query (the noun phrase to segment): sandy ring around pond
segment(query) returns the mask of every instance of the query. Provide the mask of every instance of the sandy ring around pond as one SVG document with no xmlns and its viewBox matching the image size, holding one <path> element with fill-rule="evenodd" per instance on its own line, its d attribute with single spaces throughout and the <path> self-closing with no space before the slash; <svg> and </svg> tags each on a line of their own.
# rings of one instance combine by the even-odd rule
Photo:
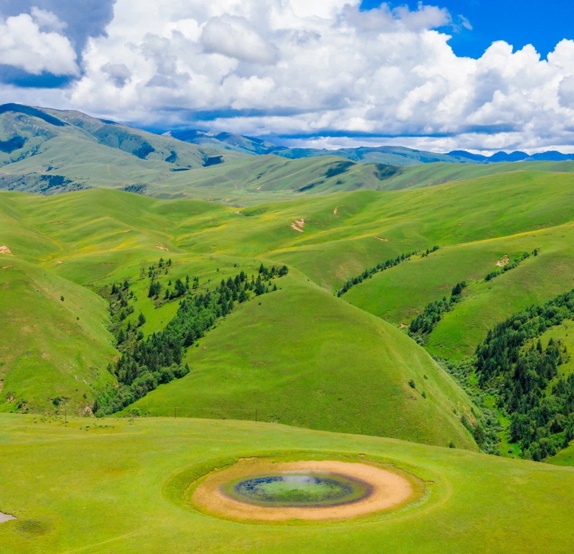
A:
<svg viewBox="0 0 574 554">
<path fill-rule="evenodd" d="M 282 521 L 295 519 L 304 520 L 338 520 L 351 518 L 402 506 L 415 497 L 415 488 L 409 479 L 400 473 L 366 464 L 324 460 L 320 461 L 274 462 L 260 459 L 243 460 L 228 468 L 208 475 L 197 487 L 191 496 L 191 500 L 194 505 L 212 514 L 231 519 L 269 521 Z M 221 492 L 221 486 L 233 479 L 249 476 L 266 471 L 276 472 L 297 471 L 318 471 L 339 474 L 349 478 L 363 481 L 372 487 L 372 491 L 366 498 L 347 504 L 322 507 L 265 507 L 241 502 L 233 499 Z"/>
</svg>

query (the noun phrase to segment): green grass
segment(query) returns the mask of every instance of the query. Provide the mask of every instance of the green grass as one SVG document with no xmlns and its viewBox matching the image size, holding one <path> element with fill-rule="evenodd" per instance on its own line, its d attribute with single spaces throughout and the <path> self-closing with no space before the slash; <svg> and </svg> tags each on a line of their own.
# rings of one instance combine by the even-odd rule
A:
<svg viewBox="0 0 574 554">
<path fill-rule="evenodd" d="M 194 417 L 221 417 L 279 422 L 302 427 L 397 437 L 446 446 L 451 442 L 461 447 L 473 448 L 472 438 L 460 423 L 461 414 L 470 412 L 470 403 L 464 394 L 424 351 L 392 326 L 348 305 L 296 275 L 290 275 L 277 283 L 281 289 L 242 306 L 190 350 L 186 360 L 192 369 L 191 375 L 160 387 L 132 406 L 144 413 L 163 415 L 179 414 Z M 418 388 L 412 389 L 408 383 L 413 378 Z"/>
<path fill-rule="evenodd" d="M 561 451 L 552 458 L 549 459 L 548 462 L 553 465 L 562 466 L 574 466 L 574 445 L 572 444 Z"/>
<path fill-rule="evenodd" d="M 165 201 L 111 190 L 90 190 L 47 198 L 13 193 L 2 194 L 0 243 L 11 247 L 13 258 L 31 263 L 46 278 L 56 275 L 72 287 L 86 287 L 92 294 L 113 281 L 133 280 L 138 299 L 134 318 L 141 311 L 146 317 L 145 333 L 156 331 L 174 314 L 175 304 L 157 310 L 147 298 L 145 268 L 162 257 L 174 259 L 173 277 L 187 274 L 216 282 L 244 268 L 256 268 L 260 262 L 288 264 L 293 271 L 283 291 L 243 308 L 223 322 L 188 356 L 193 372 L 186 380 L 161 388 L 140 404 L 143 410 L 187 410 L 188 415 L 275 420 L 309 427 L 395 436 L 439 444 L 465 444 L 458 418 L 462 413 L 444 375 L 410 339 L 365 311 L 398 325 L 407 323 L 428 303 L 449 293 L 456 281 L 468 280 L 463 301 L 447 314 L 430 337 L 428 347 L 433 355 L 455 358 L 470 354 L 491 326 L 532 303 L 543 301 L 573 287 L 572 218 L 574 211 L 574 174 L 517 171 L 421 189 L 396 191 L 363 191 L 266 204 L 242 209 L 190 199 Z M 377 263 L 415 249 L 423 250 L 437 244 L 442 248 L 427 258 L 418 258 L 375 276 L 338 300 L 332 293 L 348 278 Z M 503 255 L 513 256 L 540 247 L 540 255 L 526 260 L 518 267 L 486 283 L 481 281 Z M 78 346 L 47 334 L 51 350 L 76 351 Z M 24 350 L 4 367 L 6 392 L 14 364 L 28 364 Z M 17 305 L 18 288 L 2 291 Z M 98 346 L 110 355 L 114 354 L 109 338 Z M 434 417 L 448 421 L 439 433 Z M 292 228 L 293 222 L 303 219 L 302 233 Z M 107 314 L 102 309 L 99 321 L 102 328 L 107 324 Z M 33 304 L 26 304 L 27 317 L 35 317 Z M 18 326 L 9 320 L 11 336 L 17 336 Z M 415 392 L 406 384 L 412 378 L 418 384 Z M 223 171 L 225 165 L 205 169 Z M 96 364 L 100 372 L 108 364 Z"/>
<path fill-rule="evenodd" d="M 0 184 L 3 188 L 50 194 L 57 191 L 96 187 L 123 189 L 133 187 L 150 195 L 162 198 L 197 198 L 242 206 L 280 200 L 306 198 L 346 191 L 365 190 L 395 190 L 426 187 L 455 182 L 463 185 L 477 178 L 523 179 L 527 181 L 534 175 L 541 179 L 574 172 L 574 162 L 532 162 L 477 165 L 473 164 L 443 163 L 422 164 L 402 168 L 391 176 L 381 176 L 381 167 L 372 163 L 352 163 L 342 157 L 329 155 L 292 160 L 273 155 L 251 156 L 209 145 L 197 145 L 119 125 L 109 124 L 77 112 L 45 110 L 49 114 L 68 124 L 56 127 L 38 118 L 7 112 L 0 117 L 0 135 L 6 137 L 16 132 L 27 141 L 23 148 L 10 154 L 0 153 L 0 164 L 3 168 Z M 406 158 L 397 151 L 397 155 L 370 153 L 364 161 L 404 164 Z M 214 156 L 222 157 L 224 164 L 202 167 L 207 159 Z M 50 179 L 66 180 L 55 188 L 50 188 Z M 142 145 L 145 151 L 144 159 L 140 159 Z"/>
<path fill-rule="evenodd" d="M 574 229 L 570 223 L 558 227 L 496 239 L 469 243 L 443 248 L 426 258 L 414 258 L 409 262 L 377 275 L 349 291 L 343 298 L 353 304 L 395 324 L 408 325 L 427 304 L 450 294 L 452 287 L 463 279 L 470 285 L 463 293 L 463 302 L 457 304 L 452 312 L 447 313 L 431 335 L 428 344 L 429 351 L 436 356 L 456 359 L 471 354 L 495 322 L 499 322 L 531 305 L 543 302 L 574 287 L 571 271 L 574 266 L 574 256 L 571 249 Z M 516 268 L 485 283 L 484 276 L 497 268 L 496 262 L 506 255 L 512 258 L 526 251 L 530 252 L 535 248 L 541 248 L 540 255 L 525 260 Z"/>
<path fill-rule="evenodd" d="M 242 155 L 232 152 L 219 150 L 209 146 L 200 147 L 170 138 L 119 125 L 110 125 L 81 113 L 46 110 L 68 124 L 63 126 L 50 125 L 38 118 L 23 117 L 19 114 L 5 113 L 0 118 L 0 134 L 7 127 L 11 136 L 15 132 L 27 140 L 24 147 L 10 155 L 0 153 L 3 186 L 16 187 L 21 190 L 51 194 L 54 190 L 46 187 L 46 178 L 62 177 L 71 182 L 67 186 L 84 188 L 97 187 L 121 189 L 132 186 L 154 189 L 157 183 L 169 179 L 178 169 L 201 168 L 207 158 L 211 156 L 222 156 L 225 162 L 241 159 Z M 145 160 L 138 157 L 142 144 L 146 151 Z"/>
<path fill-rule="evenodd" d="M 403 168 L 400 173 L 388 180 L 386 189 L 420 188 L 439 185 L 450 182 L 458 182 L 485 176 L 511 173 L 534 172 L 572 172 L 574 168 L 574 163 L 567 161 L 565 162 L 535 162 L 517 163 L 473 164 L 463 164 L 443 163 L 421 164 Z"/>
<path fill-rule="evenodd" d="M 561 375 L 566 376 L 574 373 L 574 321 L 570 320 L 566 320 L 560 325 L 552 328 L 546 331 L 540 338 L 543 347 L 545 349 L 550 339 L 559 340 L 566 346 L 569 354 L 569 358 L 567 362 L 560 365 L 558 369 Z"/>
<path fill-rule="evenodd" d="M 9 192 L 0 194 L 0 243 L 13 253 L 0 255 L 0 411 L 60 412 L 57 418 L 0 413 L 0 459 L 4 460 L 0 482 L 0 511 L 16 514 L 18 520 L 0 525 L 0 552 L 380 552 L 382 547 L 391 552 L 570 552 L 574 537 L 570 523 L 574 502 L 574 469 L 480 455 L 460 418 L 471 413 L 471 401 L 428 355 L 457 359 L 472 353 L 490 327 L 532 304 L 543 302 L 574 287 L 574 163 L 471 165 L 435 164 L 406 168 L 391 178 L 380 181 L 372 164 L 357 164 L 334 176 L 339 157 L 291 161 L 272 156 L 246 158 L 229 152 L 223 165 L 200 168 L 206 152 L 184 143 L 176 147 L 180 166 L 194 166 L 192 171 L 174 172 L 165 158 L 175 146 L 167 137 L 156 137 L 150 159 L 141 161 L 129 152 L 145 134 L 102 128 L 99 122 L 71 112 L 59 115 L 75 126 L 46 143 L 40 154 L 3 167 L 3 173 L 24 176 L 23 186 L 34 189 L 44 175 L 63 175 L 84 186 L 105 187 L 49 197 Z M 341 524 L 250 525 L 218 520 L 187 507 L 181 497 L 192 478 L 243 457 L 269 455 L 293 459 L 298 451 L 345 459 L 387 461 L 424 479 L 429 491 L 424 503 L 400 511 Z M 117 357 L 105 302 L 97 293 L 114 282 L 129 280 L 136 297 L 133 319 L 143 312 L 146 336 L 162 328 L 177 310 L 177 301 L 157 307 L 147 296 L 147 268 L 161 257 L 173 259 L 170 274 L 161 280 L 198 276 L 204 288 L 243 270 L 254 273 L 260 264 L 289 264 L 290 274 L 278 281 L 279 290 L 240 306 L 187 353 L 191 374 L 161 387 L 129 409 L 167 418 L 97 420 L 71 417 L 82 413 L 99 389 L 114 380 L 105 367 Z M 464 279 L 468 284 L 462 299 L 429 336 L 428 353 L 397 328 Z M 347 279 L 380 262 L 437 245 L 441 250 L 380 273 L 338 298 L 333 294 Z M 540 254 L 486 283 L 484 277 L 505 254 L 511 258 L 537 248 Z M 544 334 L 563 341 L 574 351 L 571 321 Z M 167 200 L 109 190 L 135 184 L 145 185 L 148 193 Z M 550 460 L 554 465 L 574 466 L 572 445 Z M 516 448 L 502 437 L 502 455 Z M 574 370 L 572 359 L 560 369 L 567 374 Z M 456 445 L 456 450 L 415 444 Z"/>
<path fill-rule="evenodd" d="M 162 388 L 139 405 L 140 409 L 164 413 L 179 409 L 181 414 L 280 421 L 316 428 L 389 435 L 447 446 L 451 441 L 461 447 L 473 448 L 472 440 L 459 421 L 460 415 L 470 410 L 469 401 L 420 348 L 385 323 L 345 304 L 300 274 L 286 281 L 286 289 L 241 308 L 208 336 L 199 349 L 192 349 L 189 357 L 194 379 Z M 169 203 L 112 191 L 88 191 L 47 199 L 6 194 L 11 210 L 25 212 L 21 219 L 42 236 L 49 235 L 52 252 L 39 258 L 39 274 L 83 291 L 98 301 L 100 331 L 105 331 L 108 320 L 104 302 L 76 282 L 97 291 L 106 283 L 128 279 L 137 298 L 133 319 L 141 312 L 146 316 L 145 335 L 162 328 L 175 313 L 178 303 L 170 303 L 157 310 L 147 295 L 147 267 L 161 257 L 172 257 L 171 279 L 198 275 L 202 283 L 215 282 L 241 271 L 255 272 L 260 261 L 221 254 L 193 254 L 182 242 L 242 224 L 249 225 L 248 218 L 239 218 L 231 209 L 190 201 Z M 5 409 L 12 410 L 17 405 L 6 400 L 7 392 L 27 401 L 31 409 L 49 410 L 51 397 L 63 395 L 54 383 L 69 378 L 64 362 L 53 367 L 34 361 L 34 366 L 24 351 L 18 351 L 5 365 Z M 68 338 L 56 338 L 50 330 L 39 334 L 46 355 L 64 354 L 79 364 L 71 352 L 82 352 L 80 344 Z M 83 378 L 90 390 L 84 400 L 85 386 L 64 394 L 75 397 L 69 408 L 76 414 L 83 401 L 89 404 L 103 380 Z M 108 356 L 86 364 L 106 376 L 105 368 L 114 355 L 111 335 L 100 341 Z M 22 303 L 16 288 L 10 287 L 5 292 L 28 318 L 38 317 L 35 305 Z M 198 356 L 208 344 L 216 359 Z M 38 385 L 31 387 L 17 377 L 22 373 Z M 421 388 L 414 392 L 407 384 L 412 377 Z M 9 244 L 18 258 L 21 246 L 17 242 Z M 20 331 L 15 319 L 11 332 L 15 335 Z M 178 224 L 177 209 L 187 216 Z M 63 375 L 56 378 L 53 373 L 59 369 Z M 442 421 L 439 427 L 428 422 Z M 128 200 L 136 199 L 131 209 Z M 52 225 L 53 220 L 67 223 Z"/>
<path fill-rule="evenodd" d="M 0 344 L 0 379 L 4 380 L 0 398 L 0 411 L 27 410 L 36 411 L 55 410 L 58 406 L 52 401 L 58 397 L 65 399 L 58 409 L 78 413 L 93 402 L 96 390 L 113 379 L 105 368 L 115 355 L 111 336 L 106 328 L 107 315 L 105 302 L 94 293 L 35 266 L 14 258 L 1 269 L 2 283 L 0 290 L 2 310 L 2 340 Z"/>
<path fill-rule="evenodd" d="M 32 416 L 0 416 L 0 456 L 11 463 L 3 465 L 0 510 L 13 514 L 19 519 L 0 525 L 0 543 L 5 551 L 23 553 L 186 552 L 298 552 L 381 552 L 381 545 L 391 552 L 510 552 L 570 552 L 574 536 L 570 519 L 574 506 L 574 470 L 380 438 L 300 430 L 276 424 L 180 419 L 118 420 L 88 421 L 75 418 L 66 425 L 61 420 L 43 421 Z M 290 459 L 334 458 L 350 461 L 374 460 L 390 463 L 425 480 L 428 495 L 422 503 L 394 512 L 336 524 L 241 524 L 211 517 L 186 506 L 181 497 L 187 483 L 216 467 L 222 467 L 240 458 L 259 455 L 273 455 Z"/>
</svg>

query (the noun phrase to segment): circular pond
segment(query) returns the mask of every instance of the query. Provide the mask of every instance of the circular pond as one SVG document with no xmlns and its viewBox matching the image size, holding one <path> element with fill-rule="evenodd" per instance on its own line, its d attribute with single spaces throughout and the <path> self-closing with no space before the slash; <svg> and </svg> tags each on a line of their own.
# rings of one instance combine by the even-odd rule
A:
<svg viewBox="0 0 574 554">
<path fill-rule="evenodd" d="M 268 459 L 244 459 L 222 470 L 214 471 L 190 486 L 186 496 L 196 508 L 216 516 L 240 520 L 271 521 L 302 520 L 343 520 L 377 512 L 399 508 L 420 498 L 425 486 L 415 477 L 390 466 L 384 467 L 367 463 L 359 463 L 330 460 L 285 462 Z"/>
<path fill-rule="evenodd" d="M 234 480 L 221 486 L 222 492 L 234 500 L 259 506 L 274 507 L 319 507 L 340 505 L 359 501 L 369 495 L 372 491 L 372 487 L 366 482 L 339 474 L 323 472 L 301 472 L 292 471 L 272 474 L 254 476 L 244 479 Z"/>
</svg>

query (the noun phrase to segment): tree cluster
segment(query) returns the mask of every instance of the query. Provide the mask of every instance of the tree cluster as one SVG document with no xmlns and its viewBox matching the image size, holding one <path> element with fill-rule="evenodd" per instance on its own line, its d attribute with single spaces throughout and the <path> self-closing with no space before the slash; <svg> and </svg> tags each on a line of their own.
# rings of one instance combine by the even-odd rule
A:
<svg viewBox="0 0 574 554">
<path fill-rule="evenodd" d="M 486 453 L 493 454 L 498 453 L 499 433 L 502 429 L 497 412 L 488 401 L 489 397 L 483 390 L 477 387 L 476 383 L 473 360 L 469 358 L 454 361 L 433 357 L 437 362 L 457 381 L 480 409 L 477 411 L 471 408 L 471 414 L 461 414 L 461 423 L 470 431 L 481 450 Z"/>
<path fill-rule="evenodd" d="M 540 461 L 568 445 L 574 436 L 574 376 L 560 377 L 557 368 L 569 358 L 563 343 L 550 339 L 545 349 L 537 338 L 553 326 L 560 325 L 565 319 L 574 319 L 574 289 L 542 305 L 533 306 L 491 329 L 484 342 L 477 347 L 475 366 L 479 386 L 495 395 L 499 406 L 510 416 L 510 430 L 511 440 L 520 445 L 522 456 Z"/>
<path fill-rule="evenodd" d="M 258 274 L 249 278 L 243 270 L 237 276 L 222 280 L 217 289 L 200 292 L 195 288 L 184 285 L 177 313 L 164 329 L 152 334 L 145 339 L 142 332 L 133 333 L 134 325 L 128 322 L 127 326 L 116 328 L 117 345 L 123 344 L 121 356 L 115 365 L 107 367 L 116 378 L 118 383 L 117 387 L 110 387 L 98 395 L 93 410 L 97 416 L 103 416 L 119 411 L 141 398 L 161 384 L 186 375 L 190 370 L 189 366 L 183 363 L 186 350 L 214 326 L 218 319 L 223 318 L 233 310 L 236 304 L 277 289 L 276 285 L 271 285 L 272 279 L 288 274 L 287 266 L 267 268 L 261 264 Z M 127 301 L 122 289 L 112 287 L 116 292 L 115 296 Z M 146 322 L 142 314 L 138 320 L 138 326 Z"/>
<path fill-rule="evenodd" d="M 534 249 L 531 253 L 525 252 L 516 258 L 511 262 L 507 264 L 499 269 L 489 273 L 485 276 L 484 280 L 489 281 L 498 276 L 508 271 L 516 268 L 522 262 L 531 256 L 531 255 L 535 257 L 539 254 L 539 249 Z"/>
<path fill-rule="evenodd" d="M 446 296 L 439 300 L 431 303 L 426 306 L 421 314 L 418 315 L 411 323 L 409 327 L 409 335 L 422 345 L 427 341 L 428 337 L 445 314 L 453 309 L 454 305 L 462 300 L 462 292 L 468 284 L 464 281 L 455 284 L 448 299 Z"/>
<path fill-rule="evenodd" d="M 427 257 L 432 253 L 436 252 L 440 247 L 437 245 L 436 245 L 429 249 L 426 249 L 421 255 L 422 258 Z"/>
<path fill-rule="evenodd" d="M 381 272 L 396 266 L 406 261 L 410 260 L 410 258 L 418 253 L 417 251 L 413 251 L 413 252 L 402 254 L 393 259 L 389 259 L 363 271 L 363 273 L 348 279 L 342 287 L 337 292 L 337 296 L 340 297 L 353 287 L 361 283 L 365 280 L 370 278 L 377 273 Z M 438 250 L 438 247 L 434 248 Z M 430 250 L 426 251 L 430 253 Z"/>
<path fill-rule="evenodd" d="M 127 339 L 132 337 L 136 330 L 136 326 L 132 326 L 131 323 L 124 325 L 125 320 L 134 312 L 134 308 L 129 301 L 135 301 L 136 297 L 130 287 L 130 283 L 126 280 L 122 283 L 113 283 L 110 291 L 108 295 L 108 311 L 110 312 L 112 323 L 110 329 L 116 338 L 118 350 Z"/>
</svg>

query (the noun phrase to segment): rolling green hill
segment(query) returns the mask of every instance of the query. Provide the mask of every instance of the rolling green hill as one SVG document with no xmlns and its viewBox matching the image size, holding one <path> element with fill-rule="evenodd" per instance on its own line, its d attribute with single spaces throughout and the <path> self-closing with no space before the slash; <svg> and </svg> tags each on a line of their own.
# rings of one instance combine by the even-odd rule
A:
<svg viewBox="0 0 574 554">
<path fill-rule="evenodd" d="M 571 444 L 543 464 L 478 454 L 478 448 L 513 458 L 523 453 L 508 435 L 509 417 L 498 408 L 495 390 L 477 390 L 477 374 L 461 372 L 490 329 L 515 314 L 574 288 L 574 175 L 566 165 L 479 166 L 462 177 L 449 166 L 435 165 L 435 172 L 413 168 L 419 184 L 405 182 L 409 168 L 381 179 L 368 164 L 349 165 L 336 158 L 293 160 L 262 156 L 169 174 L 172 181 L 150 180 L 150 187 L 166 200 L 105 187 L 45 196 L 16 192 L 0 192 L 0 413 L 0 432 L 0 457 L 4 460 L 0 510 L 18 519 L 0 524 L 0 546 L 10 552 L 154 552 L 159 551 L 256 552 L 380 552 L 382 543 L 394 552 L 570 552 L 573 538 L 569 520 L 573 505 L 573 448 Z M 426 493 L 419 502 L 396 511 L 338 523 L 246 524 L 215 518 L 188 505 L 186 488 L 194 479 L 245 457 L 272 456 L 282 459 L 334 459 L 392 464 L 422 479 Z M 142 342 L 163 330 L 179 310 L 180 300 L 205 297 L 242 270 L 254 283 L 261 265 L 288 265 L 289 273 L 273 282 L 278 288 L 240 303 L 186 350 L 182 364 L 189 363 L 189 374 L 159 386 L 112 418 L 90 418 L 97 399 L 120 387 L 113 369 L 126 344 L 118 340 L 118 330 L 136 329 Z M 407 329 L 412 320 L 464 281 L 459 298 L 425 337 L 410 338 Z M 58 129 L 68 126 L 94 134 L 100 124 L 77 114 L 45 111 L 39 120 Z M 540 335 L 541 349 L 558 340 L 572 353 L 574 320 L 567 318 Z M 127 292 L 124 316 L 109 312 L 113 284 Z M 192 296 L 168 297 L 176 281 L 198 283 Z M 566 356 L 553 383 L 574 372 L 574 358 Z M 557 437 L 570 420 L 543 421 Z M 127 151 L 95 142 L 97 148 L 142 161 Z M 392 190 L 353 190 L 375 186 L 377 180 Z M 368 269 L 398 260 L 371 275 Z M 150 296 L 151 284 L 160 286 L 161 294 Z M 352 285 L 344 295 L 336 294 L 349 280 Z"/>
<path fill-rule="evenodd" d="M 310 427 L 390 435 L 439 444 L 473 447 L 472 439 L 460 422 L 460 414 L 470 414 L 470 402 L 455 384 L 431 360 L 426 353 L 397 330 L 333 297 L 300 274 L 294 274 L 277 292 L 241 307 L 224 321 L 187 357 L 194 374 L 177 382 L 177 387 L 163 386 L 143 401 L 142 410 L 171 412 L 174 405 L 187 415 L 210 415 L 284 421 Z M 147 295 L 148 280 L 142 270 L 163 255 L 174 260 L 170 279 L 189 274 L 215 282 L 236 272 L 235 266 L 253 272 L 258 263 L 245 252 L 206 253 L 202 242 L 226 228 L 229 234 L 238 223 L 252 227 L 249 218 L 238 216 L 233 209 L 194 201 L 165 202 L 115 191 L 95 190 L 46 198 L 4 193 L 4 217 L 11 222 L 12 236 L 3 237 L 11 249 L 10 260 L 28 256 L 30 267 L 69 286 L 56 293 L 54 310 L 67 303 L 67 288 L 77 287 L 98 301 L 100 326 L 103 333 L 108 320 L 103 301 L 80 285 L 96 291 L 113 281 L 129 279 L 137 296 L 136 313 L 145 313 L 147 335 L 161 328 L 174 314 L 174 303 L 157 309 Z M 41 402 L 13 378 L 25 353 L 7 361 L 5 369 L 4 409 L 12 410 L 23 400 L 34 411 L 52 406 Z M 45 238 L 34 242 L 43 249 L 34 251 L 18 238 L 34 232 Z M 18 303 L 19 288 L 7 280 L 2 295 Z M 28 368 L 41 381 L 47 369 L 39 359 Z M 103 373 L 113 351 L 109 334 L 104 341 L 108 357 L 97 365 Z M 228 356 L 216 366 L 210 357 L 196 357 L 207 350 Z M 229 369 L 243 373 L 238 386 L 229 387 Z M 30 318 L 37 312 L 34 305 L 20 304 L 20 310 Z M 47 341 L 47 355 L 62 349 L 58 340 Z M 103 382 L 92 382 L 87 401 Z M 233 338 L 239 329 L 249 329 L 239 341 Z M 8 323 L 17 334 L 18 322 L 7 316 Z M 428 426 L 428 420 L 444 422 L 439 427 Z M 214 391 L 218 397 L 215 415 L 212 408 Z M 349 342 L 349 329 L 354 329 L 353 342 Z M 416 391 L 407 383 L 412 379 L 417 385 Z M 346 349 L 340 350 L 342 340 L 347 340 Z M 196 387 L 198 378 L 203 384 L 203 390 Z M 70 406 L 77 406 L 77 394 Z M 198 244 L 189 245 L 191 236 Z M 331 378 L 335 370 L 340 378 Z M 264 318 L 255 325 L 254 318 Z M 268 348 L 274 339 L 277 346 Z M 5 270 L 9 276 L 14 267 Z"/>
<path fill-rule="evenodd" d="M 460 425 L 460 414 L 470 414 L 469 401 L 452 380 L 439 369 L 422 349 L 413 346 L 412 341 L 391 326 L 341 302 L 328 293 L 307 284 L 306 279 L 290 276 L 280 284 L 281 290 L 252 301 L 231 315 L 195 347 L 186 357 L 193 372 L 184 378 L 160 387 L 133 405 L 139 412 L 160 415 L 178 414 L 195 417 L 220 417 L 281 422 L 296 426 L 406 438 L 418 442 L 471 447 L 471 439 Z M 441 422 L 430 428 L 428 421 Z M 409 386 L 411 380 L 417 388 Z"/>
<path fill-rule="evenodd" d="M 288 265 L 292 271 L 279 291 L 239 307 L 186 354 L 192 370 L 189 376 L 158 388 L 135 406 L 143 413 L 166 414 L 176 410 L 190 416 L 260 419 L 314 428 L 385 435 L 442 445 L 472 446 L 472 440 L 460 422 L 463 413 L 474 421 L 469 400 L 415 342 L 397 327 L 408 324 L 428 304 L 448 294 L 456 282 L 467 281 L 462 301 L 446 314 L 428 338 L 426 347 L 432 355 L 455 361 L 473 352 L 490 327 L 533 303 L 541 302 L 572 288 L 572 216 L 574 212 L 573 177 L 570 173 L 516 171 L 420 189 L 395 191 L 361 191 L 257 205 L 245 209 L 189 199 L 161 200 L 103 188 L 47 197 L 2 193 L 0 242 L 12 251 L 5 258 L 28 264 L 30 274 L 58 280 L 59 288 L 84 291 L 93 301 L 102 334 L 109 324 L 105 306 L 96 294 L 115 282 L 129 280 L 137 298 L 132 322 L 140 312 L 145 315 L 144 336 L 159 330 L 176 314 L 176 302 L 157 306 L 147 295 L 149 281 L 146 268 L 163 256 L 173 260 L 172 274 L 162 277 L 166 288 L 168 279 L 198 276 L 206 290 L 239 271 L 254 272 L 261 261 Z M 435 244 L 441 248 L 425 257 L 419 255 L 354 287 L 339 299 L 333 293 L 349 278 L 378 263 L 417 249 L 421 253 Z M 4 410 L 14 410 L 19 401 L 37 399 L 10 374 L 27 361 L 22 351 L 3 366 L 5 385 L 2 395 Z M 99 334 L 95 353 L 71 365 L 83 375 L 96 359 L 99 372 L 115 354 L 113 338 Z M 42 391 L 44 409 L 55 396 L 72 396 L 77 407 L 103 385 L 98 377 L 73 393 Z M 536 249 L 539 253 L 486 283 L 484 277 L 502 261 Z M 15 303 L 20 291 L 12 279 L 1 289 L 7 303 Z M 54 291 L 57 309 L 73 293 Z M 22 309 L 27 317 L 36 317 L 33 303 Z M 16 319 L 7 318 L 13 336 L 17 335 Z M 91 336 L 97 334 L 92 324 L 81 331 Z M 32 370 L 43 372 L 45 367 L 37 360 Z M 66 314 L 71 325 L 81 313 Z M 55 338 L 47 342 L 65 352 Z"/>
<path fill-rule="evenodd" d="M 115 355 L 111 336 L 106 327 L 106 312 L 104 300 L 87 289 L 24 261 L 10 258 L 2 261 L 0 293 L 3 336 L 0 346 L 0 382 L 2 386 L 0 411 L 35 412 L 53 410 L 66 406 L 70 413 L 90 414 L 96 391 L 114 379 L 105 368 Z"/>
</svg>

